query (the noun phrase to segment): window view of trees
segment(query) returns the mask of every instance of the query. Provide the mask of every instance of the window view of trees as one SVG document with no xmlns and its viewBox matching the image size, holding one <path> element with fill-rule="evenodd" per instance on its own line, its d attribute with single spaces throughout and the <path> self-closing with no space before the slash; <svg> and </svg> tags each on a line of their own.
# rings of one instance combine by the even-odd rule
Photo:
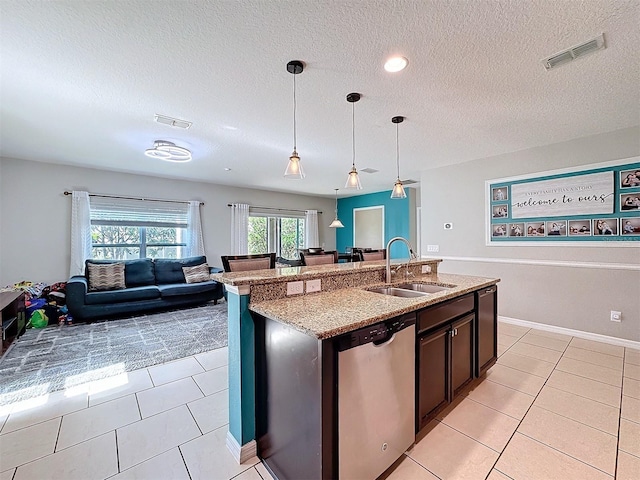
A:
<svg viewBox="0 0 640 480">
<path fill-rule="evenodd" d="M 298 249 L 303 248 L 304 242 L 304 218 L 298 218 L 262 217 L 252 216 L 249 219 L 248 249 L 250 254 L 275 252 L 279 256 L 291 259 L 298 258 Z"/>
<path fill-rule="evenodd" d="M 91 228 L 92 246 L 92 258 L 97 259 L 122 260 L 137 258 L 179 258 L 181 254 L 181 247 L 185 245 L 182 240 L 185 234 L 185 228 L 161 227 L 155 227 L 99 225 L 94 224 Z"/>
</svg>

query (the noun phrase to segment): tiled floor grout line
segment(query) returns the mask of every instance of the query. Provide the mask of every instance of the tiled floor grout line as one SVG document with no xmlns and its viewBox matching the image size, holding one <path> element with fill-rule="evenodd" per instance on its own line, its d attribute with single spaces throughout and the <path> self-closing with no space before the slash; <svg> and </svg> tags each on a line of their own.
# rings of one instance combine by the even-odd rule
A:
<svg viewBox="0 0 640 480">
<path fill-rule="evenodd" d="M 623 358 L 622 381 L 620 391 L 620 410 L 618 420 L 618 433 L 616 445 L 616 453 L 614 474 L 614 478 L 617 477 L 618 462 L 619 458 L 620 446 L 620 432 L 622 417 L 622 404 L 624 393 L 623 395 L 624 389 L 624 378 L 625 380 L 624 371 L 625 367 L 626 347 L 623 351 Z"/>
<path fill-rule="evenodd" d="M 497 464 L 502 456 L 504 452 L 508 447 L 527 415 L 533 406 L 540 393 L 546 385 L 549 378 L 562 357 L 562 355 L 554 365 L 554 369 L 549 373 L 542 386 L 527 409 L 527 410 L 519 421 L 518 424 L 501 451 L 492 466 L 485 478 L 485 480 L 487 479 L 493 469 L 495 469 Z M 570 343 L 570 339 L 562 353 L 564 354 L 564 352 Z M 527 334 L 532 330 L 530 328 Z M 485 375 L 485 380 L 488 380 Z"/>
</svg>

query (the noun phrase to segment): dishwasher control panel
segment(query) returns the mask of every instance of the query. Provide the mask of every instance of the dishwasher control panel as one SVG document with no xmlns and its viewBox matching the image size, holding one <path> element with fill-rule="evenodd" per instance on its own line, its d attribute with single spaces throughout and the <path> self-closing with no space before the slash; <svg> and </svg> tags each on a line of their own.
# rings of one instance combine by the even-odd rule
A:
<svg viewBox="0 0 640 480">
<path fill-rule="evenodd" d="M 408 314 L 353 331 L 342 336 L 338 337 L 338 350 L 343 351 L 361 345 L 369 343 L 382 343 L 389 339 L 397 332 L 405 328 L 415 324 L 415 314 Z"/>
</svg>

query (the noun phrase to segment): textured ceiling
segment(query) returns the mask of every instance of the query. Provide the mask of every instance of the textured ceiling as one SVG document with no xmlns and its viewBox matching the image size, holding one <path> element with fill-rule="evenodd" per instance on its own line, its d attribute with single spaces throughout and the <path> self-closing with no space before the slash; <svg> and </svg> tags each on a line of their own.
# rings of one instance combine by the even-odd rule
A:
<svg viewBox="0 0 640 480">
<path fill-rule="evenodd" d="M 351 106 L 344 98 L 349 91 L 363 94 L 356 106 L 356 166 L 381 170 L 373 174 L 360 173 L 365 192 L 391 189 L 395 176 L 395 128 L 390 117 L 401 114 L 408 118 L 400 127 L 401 178 L 418 178 L 422 170 L 638 125 L 640 121 L 640 1 L 613 0 L 325 1 L 320 0 L 154 1 L 1 1 L 0 6 L 0 156 L 318 195 L 333 195 L 333 188 L 343 188 L 351 162 Z M 292 77 L 284 67 L 292 58 L 306 62 L 305 72 L 296 77 L 298 100 L 298 150 L 308 177 L 304 180 L 289 180 L 282 177 L 292 146 Z M 590 39 L 604 31 L 608 48 L 550 71 L 544 70 L 541 59 Z M 193 162 L 176 165 L 149 158 L 142 153 L 157 139 L 170 140 L 193 151 Z M 403 54 L 411 62 L 405 71 L 391 75 L 381 68 L 389 54 Z M 190 130 L 180 130 L 153 122 L 155 112 L 194 122 Z"/>
</svg>

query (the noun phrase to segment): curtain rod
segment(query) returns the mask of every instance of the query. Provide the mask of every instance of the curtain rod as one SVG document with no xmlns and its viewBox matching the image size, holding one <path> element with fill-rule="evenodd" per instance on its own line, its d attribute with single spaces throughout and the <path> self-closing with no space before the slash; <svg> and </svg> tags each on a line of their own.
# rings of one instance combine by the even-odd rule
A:
<svg viewBox="0 0 640 480">
<path fill-rule="evenodd" d="M 101 194 L 89 194 L 90 197 L 110 198 L 127 199 L 131 200 L 150 201 L 156 202 L 179 203 L 189 203 L 189 201 L 175 200 L 156 199 L 140 197 L 121 196 L 117 195 Z M 64 196 L 72 195 L 72 192 L 64 191 Z M 201 206 L 206 204 L 204 202 L 200 202 Z"/>
<path fill-rule="evenodd" d="M 291 209 L 287 209 L 272 207 L 250 205 L 250 208 L 256 208 L 266 210 L 284 211 L 287 212 L 299 212 L 304 213 L 307 211 L 305 210 Z M 322 214 L 323 212 L 318 210 L 317 214 Z M 233 206 L 233 204 L 227 204 L 228 208 L 229 207 Z"/>
</svg>

